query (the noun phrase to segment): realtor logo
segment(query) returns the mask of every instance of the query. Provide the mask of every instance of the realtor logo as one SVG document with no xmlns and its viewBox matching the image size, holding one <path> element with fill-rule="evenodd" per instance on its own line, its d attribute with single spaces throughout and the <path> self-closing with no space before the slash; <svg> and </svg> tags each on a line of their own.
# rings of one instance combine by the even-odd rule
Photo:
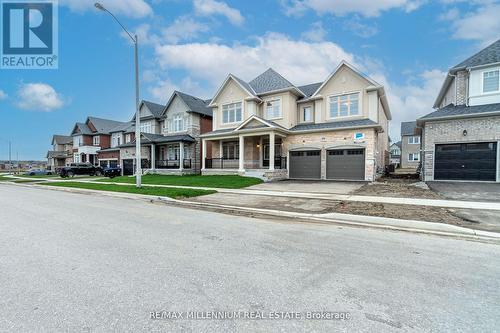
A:
<svg viewBox="0 0 500 333">
<path fill-rule="evenodd" d="M 0 68 L 5 69 L 58 69 L 57 6 L 57 2 L 53 0 L 22 0 L 12 1 L 6 0 L 1 3 L 1 36 L 2 40 L 1 47 L 1 57 Z"/>
</svg>

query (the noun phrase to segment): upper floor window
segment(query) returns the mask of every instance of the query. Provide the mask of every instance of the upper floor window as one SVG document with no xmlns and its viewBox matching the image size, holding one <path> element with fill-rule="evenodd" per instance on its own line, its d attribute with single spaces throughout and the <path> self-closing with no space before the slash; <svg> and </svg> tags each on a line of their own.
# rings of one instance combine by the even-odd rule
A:
<svg viewBox="0 0 500 333">
<path fill-rule="evenodd" d="M 184 130 L 184 120 L 181 114 L 178 114 L 174 116 L 173 123 L 173 131 L 176 132 L 180 132 Z"/>
<path fill-rule="evenodd" d="M 94 146 L 98 146 L 100 143 L 100 136 L 94 136 L 93 139 L 93 144 Z"/>
<path fill-rule="evenodd" d="M 304 122 L 311 122 L 312 120 L 312 108 L 309 106 L 305 107 L 304 107 L 302 111 L 303 115 L 302 116 Z"/>
<path fill-rule="evenodd" d="M 400 155 L 401 151 L 400 153 L 400 150 L 395 148 L 394 150 L 393 148 L 390 152 L 391 155 Z"/>
<path fill-rule="evenodd" d="M 420 144 L 420 137 L 418 136 L 410 136 L 412 137 L 408 137 L 408 144 Z"/>
<path fill-rule="evenodd" d="M 281 100 L 279 99 L 275 99 L 277 100 L 272 100 L 266 101 L 266 119 L 273 119 L 280 118 L 282 117 L 281 108 Z"/>
<path fill-rule="evenodd" d="M 130 143 L 132 141 L 132 137 L 131 134 L 126 134 L 125 138 L 125 142 L 128 143 Z"/>
<path fill-rule="evenodd" d="M 329 98 L 330 114 L 330 118 L 334 118 L 359 115 L 359 93 L 355 93 L 353 94 L 349 94 L 337 96 L 333 96 Z"/>
<path fill-rule="evenodd" d="M 408 156 L 408 161 L 412 162 L 416 162 L 420 161 L 420 153 L 409 153 Z"/>
<path fill-rule="evenodd" d="M 223 105 L 222 110 L 222 124 L 241 122 L 242 118 L 242 103 L 240 102 L 236 102 L 238 103 L 234 103 Z"/>
<path fill-rule="evenodd" d="M 78 147 L 82 145 L 82 136 L 75 136 L 73 139 L 73 146 L 74 148 Z"/>
<path fill-rule="evenodd" d="M 121 143 L 121 133 L 113 133 L 112 136 L 112 147 L 116 147 L 120 145 Z"/>
<path fill-rule="evenodd" d="M 141 122 L 140 127 L 140 131 L 143 133 L 152 133 L 152 125 L 150 121 L 146 122 Z"/>
<path fill-rule="evenodd" d="M 494 92 L 496 92 L 500 90 L 500 70 L 495 70 L 493 71 L 483 72 L 483 93 Z"/>
</svg>

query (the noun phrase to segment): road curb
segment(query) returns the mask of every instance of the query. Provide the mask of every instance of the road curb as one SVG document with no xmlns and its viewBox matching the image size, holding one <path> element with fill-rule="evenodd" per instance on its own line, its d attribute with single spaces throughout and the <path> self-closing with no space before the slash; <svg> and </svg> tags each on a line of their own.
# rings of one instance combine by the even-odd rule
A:
<svg viewBox="0 0 500 333">
<path fill-rule="evenodd" d="M 105 196 L 153 202 L 194 209 L 201 209 L 240 215 L 244 215 L 252 217 L 265 216 L 281 219 L 285 218 L 303 222 L 319 223 L 337 225 L 345 225 L 355 227 L 366 227 L 378 229 L 409 232 L 435 235 L 456 237 L 479 240 L 500 241 L 500 233 L 477 230 L 441 223 L 412 220 L 407 220 L 379 217 L 334 213 L 320 214 L 291 212 L 275 210 L 208 203 L 203 203 L 186 200 L 180 200 L 167 197 L 148 195 L 101 191 L 102 190 L 81 189 L 45 186 L 41 184 L 27 184 L 11 183 L 8 185 L 41 188 L 51 190 L 55 190 L 73 193 L 88 194 L 97 194 Z"/>
</svg>

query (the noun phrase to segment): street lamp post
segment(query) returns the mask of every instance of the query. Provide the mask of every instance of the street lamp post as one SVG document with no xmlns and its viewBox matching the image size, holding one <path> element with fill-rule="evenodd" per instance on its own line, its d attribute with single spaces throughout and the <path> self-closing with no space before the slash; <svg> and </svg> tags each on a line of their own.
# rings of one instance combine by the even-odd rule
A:
<svg viewBox="0 0 500 333">
<path fill-rule="evenodd" d="M 141 151 L 141 146 L 140 123 L 140 112 L 139 89 L 139 79 L 138 38 L 136 34 L 133 37 L 116 17 L 100 3 L 95 3 L 95 7 L 100 10 L 104 11 L 110 14 L 126 33 L 134 43 L 135 55 L 135 79 L 136 101 L 136 107 L 135 109 L 136 113 L 135 117 L 136 119 L 135 130 L 136 152 L 136 187 L 142 187 L 142 174 Z"/>
</svg>

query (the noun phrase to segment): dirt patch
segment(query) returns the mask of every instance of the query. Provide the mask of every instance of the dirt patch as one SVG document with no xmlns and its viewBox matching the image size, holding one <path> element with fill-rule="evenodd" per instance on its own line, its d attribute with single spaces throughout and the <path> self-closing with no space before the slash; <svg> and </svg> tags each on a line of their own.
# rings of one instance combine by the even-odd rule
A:
<svg viewBox="0 0 500 333">
<path fill-rule="evenodd" d="M 423 198 L 428 199 L 443 199 L 438 194 L 431 190 L 423 183 L 413 180 L 400 179 L 396 180 L 392 179 L 390 180 L 384 179 L 377 182 L 369 183 L 350 193 L 356 195 L 376 196 L 391 197 Z"/>
<path fill-rule="evenodd" d="M 309 199 L 252 195 L 247 195 L 243 196 L 234 194 L 220 193 L 188 199 L 190 201 L 204 202 L 225 205 L 235 205 L 246 207 L 287 211 L 292 212 L 321 214 L 328 213 L 339 213 L 370 216 L 374 216 L 444 223 L 461 226 L 472 227 L 477 226 L 477 223 L 472 223 L 454 215 L 450 210 L 444 208 L 376 203 L 370 203 L 347 201 L 338 201 L 318 199 Z"/>
</svg>

